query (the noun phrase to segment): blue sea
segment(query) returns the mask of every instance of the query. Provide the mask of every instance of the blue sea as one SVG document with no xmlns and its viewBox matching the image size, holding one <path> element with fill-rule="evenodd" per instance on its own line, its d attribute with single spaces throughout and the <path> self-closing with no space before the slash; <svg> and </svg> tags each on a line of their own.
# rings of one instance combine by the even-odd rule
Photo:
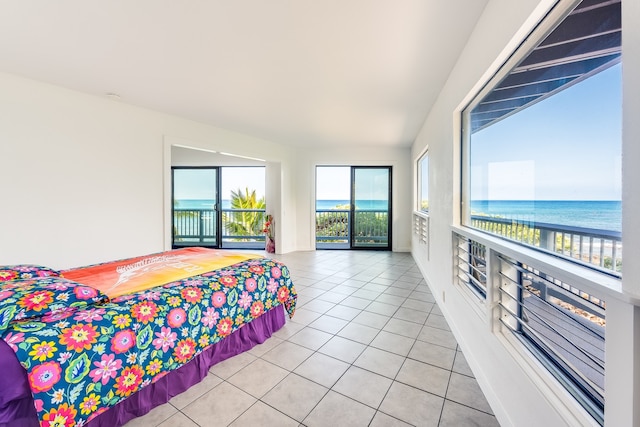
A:
<svg viewBox="0 0 640 427">
<path fill-rule="evenodd" d="M 475 200 L 471 202 L 472 215 L 485 215 L 517 220 L 525 222 L 557 224 L 604 230 L 621 231 L 621 201 L 545 201 Z M 179 200 L 177 206 L 182 209 L 213 209 L 214 202 L 210 200 Z M 381 200 L 362 200 L 357 202 L 357 209 L 385 210 L 388 202 Z M 316 200 L 316 210 L 332 209 L 349 204 L 349 200 Z M 222 200 L 222 209 L 230 209 L 230 200 Z"/>
<path fill-rule="evenodd" d="M 621 201 L 553 201 L 475 200 L 471 202 L 471 215 L 484 215 L 495 216 L 527 222 L 557 224 L 604 230 L 621 231 Z"/>
<path fill-rule="evenodd" d="M 215 204 L 215 200 L 201 199 L 181 199 L 176 201 L 174 207 L 181 209 L 213 209 Z M 230 200 L 223 200 L 223 209 L 230 208 Z"/>
<path fill-rule="evenodd" d="M 388 202 L 385 200 L 356 200 L 356 208 L 359 209 L 381 210 L 383 211 L 388 209 Z M 316 200 L 316 209 L 319 210 L 331 209 L 335 209 L 340 206 L 342 210 L 344 206 L 350 204 L 350 200 Z"/>
<path fill-rule="evenodd" d="M 183 199 L 177 201 L 176 207 L 182 209 L 213 209 L 214 204 L 214 200 L 198 199 Z M 360 209 L 385 210 L 387 206 L 387 202 L 383 200 L 361 200 L 357 202 L 356 207 Z M 334 209 L 338 206 L 348 205 L 350 202 L 347 200 L 318 200 L 316 204 L 316 209 Z M 229 209 L 231 206 L 231 200 L 222 200 L 222 209 Z"/>
</svg>

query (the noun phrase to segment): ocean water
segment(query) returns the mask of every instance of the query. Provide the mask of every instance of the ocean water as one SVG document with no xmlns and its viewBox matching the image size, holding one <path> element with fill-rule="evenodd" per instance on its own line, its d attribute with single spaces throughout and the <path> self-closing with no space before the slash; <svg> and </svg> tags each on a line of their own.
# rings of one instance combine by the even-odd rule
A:
<svg viewBox="0 0 640 427">
<path fill-rule="evenodd" d="M 215 205 L 215 201 L 206 199 L 178 199 L 173 206 L 179 209 L 213 209 Z M 230 201 L 226 199 L 223 203 L 223 208 L 230 208 Z"/>
<path fill-rule="evenodd" d="M 212 209 L 215 204 L 215 200 L 197 199 L 184 199 L 176 201 L 179 202 L 174 206 L 180 209 Z M 387 202 L 383 200 L 359 200 L 356 206 L 359 209 L 364 209 L 385 210 L 387 206 Z M 318 200 L 316 204 L 316 209 L 335 209 L 339 206 L 349 205 L 349 200 Z M 231 200 L 222 200 L 222 209 L 231 209 Z"/>
<path fill-rule="evenodd" d="M 525 222 L 556 224 L 615 231 L 621 231 L 621 201 L 551 201 L 475 200 L 470 202 L 472 215 L 485 215 L 517 220 Z M 199 200 L 179 200 L 177 207 L 183 209 L 213 209 L 214 201 L 197 199 Z M 357 202 L 357 209 L 365 209 L 384 210 L 387 205 L 387 201 L 377 200 L 363 200 Z M 349 200 L 316 200 L 316 210 L 332 209 L 349 204 Z M 222 200 L 222 209 L 230 209 L 230 200 Z"/>
<path fill-rule="evenodd" d="M 356 208 L 359 209 L 383 210 L 387 210 L 388 206 L 388 202 L 385 200 L 358 200 L 356 203 Z M 316 209 L 319 210 L 331 209 L 335 209 L 339 206 L 342 207 L 350 204 L 350 200 L 316 200 Z"/>
<path fill-rule="evenodd" d="M 621 231 L 621 201 L 553 201 L 475 200 L 471 202 L 471 215 L 487 215 L 527 222 L 557 224 L 604 230 Z"/>
<path fill-rule="evenodd" d="M 203 199 L 182 199 L 177 201 L 176 207 L 180 209 L 213 209 L 215 202 L 216 201 Z M 387 202 L 382 200 L 359 200 L 356 205 L 357 209 L 362 209 L 385 210 L 387 206 Z M 342 206 L 350 204 L 349 200 L 318 200 L 316 204 L 316 209 L 334 209 L 338 206 Z M 231 200 L 222 200 L 222 209 L 229 209 L 231 206 Z"/>
</svg>

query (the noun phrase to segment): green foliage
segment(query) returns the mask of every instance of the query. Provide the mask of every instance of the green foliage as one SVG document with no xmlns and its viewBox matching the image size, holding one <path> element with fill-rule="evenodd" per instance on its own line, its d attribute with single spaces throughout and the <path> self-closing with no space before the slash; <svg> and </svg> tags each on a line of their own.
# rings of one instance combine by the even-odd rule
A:
<svg viewBox="0 0 640 427">
<path fill-rule="evenodd" d="M 354 236 L 359 243 L 379 243 L 382 241 L 386 241 L 388 234 L 388 213 L 384 212 L 378 212 L 360 211 L 355 213 L 356 216 L 355 221 Z"/>
<path fill-rule="evenodd" d="M 487 215 L 487 220 L 473 220 L 473 226 L 485 231 L 502 236 L 534 246 L 540 246 L 540 230 L 533 227 L 529 227 L 527 224 L 513 223 L 503 223 L 495 222 L 490 220 L 491 217 Z"/>
<path fill-rule="evenodd" d="M 329 214 L 316 214 L 316 235 L 319 237 L 340 237 L 344 239 L 326 240 L 324 241 L 337 241 L 346 239 L 348 235 L 348 212 L 333 212 Z"/>
<path fill-rule="evenodd" d="M 536 247 L 542 248 L 560 254 L 567 255 L 584 262 L 602 266 L 607 269 L 620 272 L 622 271 L 622 260 L 617 258 L 615 267 L 613 266 L 612 257 L 606 254 L 602 255 L 602 261 L 599 253 L 593 253 L 590 260 L 588 252 L 580 253 L 580 245 L 577 239 L 573 240 L 571 234 L 564 234 L 547 230 L 543 232 L 539 229 L 526 224 L 514 222 L 510 223 L 504 223 L 497 221 L 492 221 L 493 218 L 499 219 L 499 216 L 494 216 L 478 214 L 473 213 L 474 216 L 483 216 L 487 219 L 476 219 L 472 221 L 472 225 L 477 228 L 485 231 Z M 588 247 L 588 243 L 585 243 L 585 247 Z"/>
<path fill-rule="evenodd" d="M 239 236 L 250 236 L 261 235 L 264 221 L 264 212 L 225 212 L 223 215 L 223 222 L 226 226 L 228 234 Z M 264 210 L 266 205 L 264 197 L 258 199 L 256 195 L 256 190 L 250 190 L 246 187 L 244 192 L 240 189 L 231 192 L 231 208 L 235 210 Z"/>
<path fill-rule="evenodd" d="M 612 268 L 612 258 L 610 257 L 604 257 L 604 262 L 603 260 L 604 266 L 605 268 L 613 270 L 620 272 L 622 271 L 622 259 L 617 259 L 616 262 L 616 269 Z"/>
<path fill-rule="evenodd" d="M 378 212 L 358 211 L 354 230 L 355 236 L 360 242 L 369 242 L 373 243 L 377 242 L 381 239 L 386 239 L 388 235 L 388 214 L 385 212 Z M 325 212 L 316 214 L 316 237 L 323 238 L 322 242 L 344 242 L 349 236 L 349 212 Z M 344 208 L 338 207 L 338 209 L 348 209 L 349 205 Z M 335 239 L 326 239 L 329 238 L 333 237 Z"/>
</svg>

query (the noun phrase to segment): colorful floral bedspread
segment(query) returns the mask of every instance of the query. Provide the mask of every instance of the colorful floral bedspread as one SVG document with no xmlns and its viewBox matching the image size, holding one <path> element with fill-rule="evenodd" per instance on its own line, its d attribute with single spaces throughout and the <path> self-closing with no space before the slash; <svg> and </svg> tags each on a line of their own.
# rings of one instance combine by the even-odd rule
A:
<svg viewBox="0 0 640 427">
<path fill-rule="evenodd" d="M 88 305 L 77 310 L 59 311 L 46 316 L 10 322 L 2 337 L 16 353 L 27 372 L 41 426 L 80 426 L 132 394 L 186 363 L 202 351 L 273 307 L 283 304 L 291 317 L 295 309 L 296 294 L 286 266 L 271 259 L 254 259 L 225 268 L 134 294 L 121 296 L 107 303 Z"/>
</svg>

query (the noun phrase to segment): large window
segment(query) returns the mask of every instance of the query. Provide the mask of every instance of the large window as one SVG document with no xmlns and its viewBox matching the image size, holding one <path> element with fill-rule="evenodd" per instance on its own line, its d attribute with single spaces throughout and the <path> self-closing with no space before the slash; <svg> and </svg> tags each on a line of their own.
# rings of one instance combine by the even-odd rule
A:
<svg viewBox="0 0 640 427">
<path fill-rule="evenodd" d="M 483 298 L 490 296 L 498 303 L 500 329 L 508 337 L 517 339 L 583 407 L 601 425 L 604 421 L 606 301 L 584 291 L 582 283 L 598 289 L 576 272 L 575 263 L 618 278 L 622 274 L 621 201 L 621 2 L 614 0 L 584 0 L 569 10 L 571 1 L 560 0 L 548 16 L 533 32 L 463 112 L 462 181 L 462 221 L 464 225 L 556 256 L 527 258 L 516 248 L 467 230 L 455 236 L 458 281 Z M 489 270 L 487 260 L 494 266 Z"/>
<path fill-rule="evenodd" d="M 316 249 L 372 249 L 391 250 L 391 190 L 392 168 L 387 166 L 316 166 Z"/>
<path fill-rule="evenodd" d="M 465 225 L 553 253 L 579 263 L 617 275 L 622 273 L 621 210 L 621 19 L 619 1 L 584 0 L 555 27 L 543 22 L 537 30 L 538 45 L 528 45 L 536 35 L 529 39 L 464 112 L 464 182 L 462 219 Z"/>
<path fill-rule="evenodd" d="M 418 203 L 417 210 L 427 213 L 429 210 L 429 201 L 428 194 L 429 190 L 428 186 L 429 180 L 429 156 L 427 151 L 422 155 L 418 161 Z"/>
</svg>

